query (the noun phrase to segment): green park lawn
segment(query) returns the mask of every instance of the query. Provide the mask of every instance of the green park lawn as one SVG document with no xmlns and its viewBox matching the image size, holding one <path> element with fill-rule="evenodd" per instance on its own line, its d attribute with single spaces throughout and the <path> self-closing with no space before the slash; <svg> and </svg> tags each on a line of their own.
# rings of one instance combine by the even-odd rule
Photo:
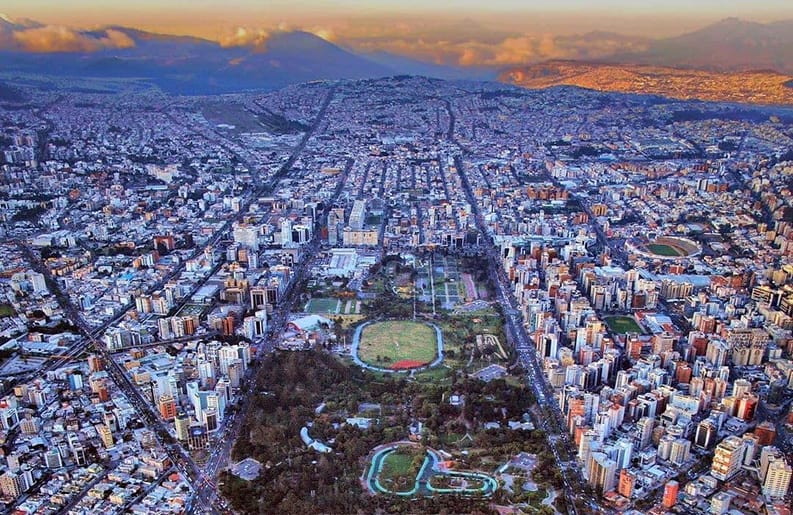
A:
<svg viewBox="0 0 793 515">
<path fill-rule="evenodd" d="M 367 363 L 383 367 L 393 366 L 401 362 L 405 365 L 412 363 L 412 367 L 431 362 L 436 357 L 437 345 L 436 336 L 434 328 L 422 323 L 407 321 L 385 321 L 372 324 L 364 328 L 362 332 L 359 350 L 359 356 L 361 360 Z"/>
<path fill-rule="evenodd" d="M 411 449 L 400 449 L 385 456 L 382 469 L 379 476 L 380 481 L 383 486 L 395 492 L 411 490 L 414 486 L 417 475 L 424 461 L 424 455 Z"/>
<path fill-rule="evenodd" d="M 6 303 L 2 303 L 4 304 L 0 304 L 0 318 L 3 318 L 13 316 L 15 313 L 15 311 L 11 305 Z"/>
</svg>

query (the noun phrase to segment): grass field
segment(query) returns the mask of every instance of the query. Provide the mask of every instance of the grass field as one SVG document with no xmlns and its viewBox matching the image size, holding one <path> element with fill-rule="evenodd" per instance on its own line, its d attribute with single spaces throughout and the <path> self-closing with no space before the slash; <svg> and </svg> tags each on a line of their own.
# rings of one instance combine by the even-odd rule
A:
<svg viewBox="0 0 793 515">
<path fill-rule="evenodd" d="M 380 473 L 380 481 L 383 486 L 395 492 L 404 491 L 408 491 L 412 489 L 423 461 L 416 458 L 423 456 L 409 450 L 402 450 L 400 449 L 385 456 L 383 463 L 383 467 Z"/>
<path fill-rule="evenodd" d="M 305 312 L 310 313 L 324 315 L 360 315 L 361 311 L 361 301 L 354 298 L 350 299 L 344 299 L 340 300 L 333 298 L 314 298 L 309 300 L 304 309 Z"/>
<path fill-rule="evenodd" d="M 309 313 L 320 314 L 339 314 L 339 303 L 338 299 L 332 298 L 312 298 L 306 306 L 305 311 Z"/>
<path fill-rule="evenodd" d="M 16 313 L 15 312 L 13 308 L 10 304 L 4 303 L 0 305 L 0 318 L 8 317 L 12 316 Z"/>
<path fill-rule="evenodd" d="M 652 253 L 661 256 L 672 257 L 677 257 L 686 255 L 680 252 L 680 251 L 669 245 L 655 243 L 657 244 L 648 244 L 647 249 Z"/>
<path fill-rule="evenodd" d="M 623 316 L 605 317 L 605 322 L 613 333 L 623 334 L 632 333 L 641 333 L 642 331 L 639 325 L 632 317 Z"/>
<path fill-rule="evenodd" d="M 359 356 L 361 360 L 373 365 L 397 368 L 406 368 L 400 365 L 400 361 L 404 365 L 409 363 L 411 368 L 429 363 L 436 357 L 437 345 L 435 330 L 431 327 L 422 323 L 406 321 L 385 321 L 372 324 L 363 329 L 359 350 Z"/>
</svg>

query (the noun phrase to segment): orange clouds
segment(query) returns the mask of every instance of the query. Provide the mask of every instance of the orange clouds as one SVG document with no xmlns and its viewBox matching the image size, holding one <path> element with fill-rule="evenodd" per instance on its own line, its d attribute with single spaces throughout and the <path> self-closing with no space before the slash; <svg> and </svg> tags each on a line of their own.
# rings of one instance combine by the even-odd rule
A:
<svg viewBox="0 0 793 515">
<path fill-rule="evenodd" d="M 229 34 L 224 35 L 218 38 L 218 43 L 223 47 L 252 47 L 263 48 L 271 35 L 268 30 L 246 27 L 238 27 Z"/>
<path fill-rule="evenodd" d="M 61 26 L 42 26 L 13 31 L 13 40 L 21 50 L 32 52 L 92 52 L 105 49 L 118 49 L 135 47 L 135 43 L 128 35 L 123 32 L 111 29 L 95 32 L 80 32 Z"/>
<path fill-rule="evenodd" d="M 440 65 L 469 67 L 474 66 L 499 68 L 528 64 L 551 59 L 595 59 L 628 52 L 638 52 L 646 49 L 650 41 L 642 38 L 622 36 L 604 32 L 596 32 L 580 35 L 557 35 L 537 33 L 522 33 L 513 29 L 505 29 L 503 24 L 486 25 L 472 20 L 450 21 L 411 18 L 388 20 L 378 19 L 326 22 L 322 25 L 296 27 L 284 24 L 266 26 L 245 25 L 235 27 L 226 33 L 214 38 L 222 48 L 245 47 L 261 52 L 266 51 L 268 42 L 274 34 L 296 30 L 304 30 L 355 52 L 364 53 L 386 52 Z M 108 49 L 122 49 L 136 46 L 134 41 L 124 30 L 110 29 L 83 31 L 56 25 L 43 25 L 33 22 L 19 23 L 0 17 L 0 49 L 40 52 L 91 52 Z"/>
<path fill-rule="evenodd" d="M 424 33 L 408 37 L 401 34 L 391 39 L 381 34 L 374 38 L 350 38 L 341 40 L 350 48 L 364 52 L 383 51 L 403 55 L 438 64 L 462 66 L 482 66 L 497 67 L 531 63 L 551 59 L 573 59 L 606 57 L 617 53 L 644 50 L 648 43 L 640 38 L 633 38 L 605 33 L 594 33 L 570 36 L 538 35 L 505 35 L 499 38 L 492 37 L 477 39 L 475 34 L 465 40 L 435 39 Z"/>
</svg>

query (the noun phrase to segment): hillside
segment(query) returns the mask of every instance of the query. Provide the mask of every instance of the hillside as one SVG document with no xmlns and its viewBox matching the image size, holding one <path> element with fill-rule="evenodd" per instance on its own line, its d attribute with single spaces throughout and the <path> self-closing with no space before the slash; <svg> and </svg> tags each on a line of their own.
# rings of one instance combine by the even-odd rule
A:
<svg viewBox="0 0 793 515">
<path fill-rule="evenodd" d="M 641 65 L 608 64 L 573 61 L 549 61 L 528 66 L 508 69 L 499 74 L 499 81 L 532 89 L 540 89 L 562 85 L 576 86 L 601 91 L 660 95 L 672 98 L 764 104 L 793 104 L 793 90 L 790 86 L 791 77 L 771 71 L 729 72 L 720 72 Z"/>
<path fill-rule="evenodd" d="M 775 70 L 782 73 L 793 74 L 793 20 L 763 24 L 733 18 L 729 18 L 698 30 L 672 38 L 654 40 L 644 52 L 629 54 L 616 54 L 607 60 L 611 62 L 628 63 L 722 71 Z"/>
</svg>

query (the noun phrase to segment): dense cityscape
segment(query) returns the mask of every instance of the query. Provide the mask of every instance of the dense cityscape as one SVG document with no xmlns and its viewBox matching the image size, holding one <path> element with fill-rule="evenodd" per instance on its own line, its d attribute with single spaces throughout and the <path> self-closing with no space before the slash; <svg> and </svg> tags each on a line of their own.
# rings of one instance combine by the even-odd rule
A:
<svg viewBox="0 0 793 515">
<path fill-rule="evenodd" d="M 102 81 L 20 79 L 25 87 L 0 89 L 0 484 L 3 512 L 24 514 L 164 513 L 731 513 L 790 515 L 793 416 L 793 112 L 790 108 L 674 100 L 656 96 L 598 92 L 572 87 L 526 90 L 498 83 L 399 77 L 309 82 L 271 92 L 172 97 L 134 80 L 119 93 Z"/>
</svg>

